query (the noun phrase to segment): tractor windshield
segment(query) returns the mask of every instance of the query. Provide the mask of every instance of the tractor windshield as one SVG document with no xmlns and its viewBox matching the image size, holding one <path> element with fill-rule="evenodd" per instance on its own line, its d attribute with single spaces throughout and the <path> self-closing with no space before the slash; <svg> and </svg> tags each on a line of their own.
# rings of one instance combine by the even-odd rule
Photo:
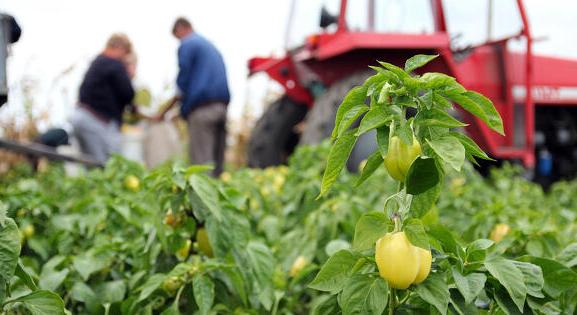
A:
<svg viewBox="0 0 577 315">
<path fill-rule="evenodd" d="M 314 34 L 319 33 L 321 29 L 320 26 L 321 14 L 323 7 L 330 15 L 338 17 L 340 9 L 340 0 L 293 0 L 292 5 L 287 32 L 287 48 L 291 49 L 302 45 L 305 43 L 307 36 Z M 326 30 L 328 31 L 332 31 L 336 30 L 336 25 L 333 25 Z"/>
<path fill-rule="evenodd" d="M 434 25 L 430 0 L 350 0 L 347 5 L 346 18 L 347 30 L 355 32 L 377 32 L 400 33 L 431 33 L 434 29 Z M 291 49 L 305 44 L 307 36 L 321 32 L 321 13 L 324 7 L 326 14 L 334 18 L 335 23 L 325 28 L 325 32 L 333 32 L 337 29 L 336 21 L 339 15 L 341 0 L 293 0 L 291 14 L 287 31 L 287 48 Z"/>
<path fill-rule="evenodd" d="M 432 14 L 431 0 L 359 0 L 347 2 L 346 21 L 348 30 L 356 32 L 402 33 L 431 33 L 434 29 L 434 22 Z"/>
<path fill-rule="evenodd" d="M 444 0 L 445 17 L 447 21 L 448 32 L 452 35 L 452 48 L 459 49 L 479 45 L 489 41 L 510 37 L 519 34 L 522 28 L 522 22 L 516 0 L 501 0 L 497 1 L 483 0 L 470 0 L 466 1 L 458 0 Z"/>
<path fill-rule="evenodd" d="M 498 1 L 484 0 L 444 0 L 443 5 L 449 33 L 451 34 L 453 48 L 458 49 L 473 45 L 477 45 L 489 40 L 502 38 L 518 34 L 522 26 L 516 2 L 515 0 L 502 0 Z M 347 31 L 353 32 L 368 32 L 421 34 L 434 32 L 434 18 L 431 0 L 348 0 L 345 17 Z M 337 22 L 341 5 L 341 0 L 293 0 L 291 14 L 287 31 L 287 48 L 291 49 L 305 44 L 307 36 L 323 32 L 320 28 L 322 11 L 326 22 L 325 32 L 334 32 L 337 28 Z"/>
</svg>

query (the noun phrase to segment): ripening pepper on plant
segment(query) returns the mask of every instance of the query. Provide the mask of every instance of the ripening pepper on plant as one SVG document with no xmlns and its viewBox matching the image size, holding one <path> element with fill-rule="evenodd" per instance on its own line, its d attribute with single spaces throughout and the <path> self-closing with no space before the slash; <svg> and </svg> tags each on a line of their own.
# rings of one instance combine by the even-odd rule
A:
<svg viewBox="0 0 577 315">
<path fill-rule="evenodd" d="M 502 223 L 500 223 L 495 225 L 490 234 L 489 238 L 495 242 L 500 242 L 510 231 L 511 230 L 509 225 Z"/>
<path fill-rule="evenodd" d="M 127 189 L 135 192 L 139 190 L 140 188 L 140 182 L 138 178 L 136 176 L 132 175 L 129 175 L 125 178 L 124 183 L 124 184 Z"/>
<path fill-rule="evenodd" d="M 405 143 L 397 136 L 392 136 L 389 141 L 389 145 L 387 154 L 384 158 L 384 164 L 390 176 L 397 181 L 404 182 L 408 172 L 412 164 L 421 153 L 421 146 L 419 142 L 416 138 L 413 138 L 413 143 L 409 145 Z"/>
<path fill-rule="evenodd" d="M 432 258 L 430 250 L 426 250 L 412 245 L 406 236 L 404 232 L 387 233 L 376 242 L 375 253 L 375 258 L 380 276 L 388 282 L 390 287 L 398 289 L 406 289 L 412 284 L 417 284 L 423 282 L 430 273 Z"/>
<path fill-rule="evenodd" d="M 213 257 L 213 250 L 210 244 L 207 231 L 204 227 L 202 227 L 197 230 L 196 236 L 196 240 L 198 244 L 198 249 L 204 254 L 209 257 Z"/>
</svg>

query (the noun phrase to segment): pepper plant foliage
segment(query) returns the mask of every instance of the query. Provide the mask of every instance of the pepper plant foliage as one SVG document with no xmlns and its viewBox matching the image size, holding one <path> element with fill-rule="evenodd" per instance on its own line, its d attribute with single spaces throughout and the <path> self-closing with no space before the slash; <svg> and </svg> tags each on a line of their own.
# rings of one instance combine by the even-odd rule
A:
<svg viewBox="0 0 577 315">
<path fill-rule="evenodd" d="M 433 60 L 438 56 L 418 55 L 407 60 L 404 69 L 385 62 L 380 62 L 381 67 L 372 67 L 377 73 L 347 94 L 338 110 L 332 137 L 333 142 L 322 182 L 320 197 L 327 194 L 342 170 L 359 136 L 376 129 L 377 150 L 368 158 L 356 185 L 361 185 L 380 167 L 386 167 L 393 178 L 398 180 L 398 191 L 384 201 L 384 212 L 373 212 L 363 215 L 357 222 L 351 249 L 344 249 L 331 255 L 309 287 L 332 294 L 316 309 L 316 313 L 329 314 L 344 313 L 381 314 L 387 309 L 390 315 L 396 312 L 413 313 L 419 311 L 428 313 L 475 314 L 484 308 L 491 313 L 519 314 L 531 310 L 538 313 L 544 310 L 547 303 L 558 297 L 544 290 L 543 272 L 533 258 L 509 259 L 492 250 L 494 243 L 487 239 L 480 239 L 464 245 L 445 227 L 438 225 L 424 225 L 420 220 L 434 205 L 439 197 L 446 170 L 451 169 L 459 172 L 467 159 L 475 164 L 477 159 L 490 159 L 469 137 L 453 130 L 467 125 L 447 113 L 456 103 L 497 132 L 503 134 L 502 121 L 491 101 L 479 93 L 467 90 L 452 77 L 441 73 L 411 74 L 415 70 Z M 387 233 L 403 231 L 412 245 L 434 252 L 432 269 L 425 281 L 419 284 L 413 283 L 406 291 L 391 288 L 384 276 L 380 277 L 375 258 L 375 242 Z M 411 163 L 404 179 L 398 173 L 392 174 L 388 164 L 391 159 L 407 158 L 406 150 L 403 156 L 394 146 L 414 147 L 419 156 Z"/>
<path fill-rule="evenodd" d="M 60 297 L 52 291 L 39 289 L 36 283 L 18 260 L 21 252 L 21 235 L 18 227 L 14 220 L 6 216 L 6 206 L 0 202 L 0 314 L 4 314 L 5 311 L 16 306 L 25 309 L 34 314 L 65 314 L 64 303 Z M 31 292 L 14 298 L 10 298 L 10 284 L 14 277 L 25 285 Z"/>
</svg>

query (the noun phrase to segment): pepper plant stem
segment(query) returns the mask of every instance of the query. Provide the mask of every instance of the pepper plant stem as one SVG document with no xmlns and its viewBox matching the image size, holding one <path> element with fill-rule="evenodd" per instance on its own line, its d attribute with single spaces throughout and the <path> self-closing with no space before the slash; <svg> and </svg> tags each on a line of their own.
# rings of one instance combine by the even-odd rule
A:
<svg viewBox="0 0 577 315">
<path fill-rule="evenodd" d="M 389 315 L 394 315 L 394 313 L 396 306 L 396 290 L 392 288 L 391 287 L 389 298 Z"/>
</svg>

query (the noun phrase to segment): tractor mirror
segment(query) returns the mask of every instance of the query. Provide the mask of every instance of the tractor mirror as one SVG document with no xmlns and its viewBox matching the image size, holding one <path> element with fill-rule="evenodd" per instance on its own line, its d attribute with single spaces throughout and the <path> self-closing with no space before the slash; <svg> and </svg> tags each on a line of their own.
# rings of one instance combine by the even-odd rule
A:
<svg viewBox="0 0 577 315">
<path fill-rule="evenodd" d="M 338 20 L 337 17 L 329 12 L 328 11 L 324 5 L 321 9 L 320 26 L 323 29 L 328 27 L 333 24 L 337 23 Z"/>
</svg>

